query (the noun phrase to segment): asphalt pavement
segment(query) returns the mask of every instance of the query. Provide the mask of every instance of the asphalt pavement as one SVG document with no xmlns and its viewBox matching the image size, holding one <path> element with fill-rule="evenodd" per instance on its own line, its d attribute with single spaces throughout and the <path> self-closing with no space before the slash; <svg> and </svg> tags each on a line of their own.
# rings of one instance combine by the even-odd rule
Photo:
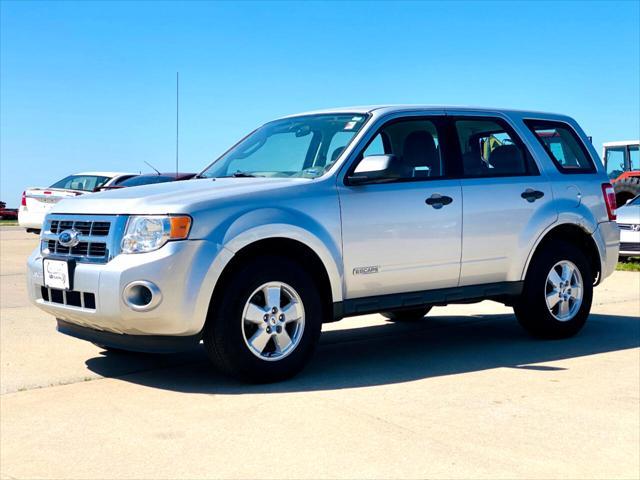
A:
<svg viewBox="0 0 640 480">
<path fill-rule="evenodd" d="M 0 227 L 0 478 L 436 478 L 640 478 L 640 273 L 617 272 L 596 289 L 592 314 L 584 330 L 574 338 L 558 341 L 531 340 L 519 327 L 510 309 L 493 302 L 435 308 L 423 321 L 412 324 L 392 324 L 375 314 L 326 325 L 316 354 L 309 367 L 293 380 L 271 385 L 249 386 L 228 379 L 211 370 L 203 350 L 173 355 L 116 354 L 55 332 L 55 319 L 28 304 L 25 285 L 25 260 L 38 238 L 13 227 Z"/>
</svg>

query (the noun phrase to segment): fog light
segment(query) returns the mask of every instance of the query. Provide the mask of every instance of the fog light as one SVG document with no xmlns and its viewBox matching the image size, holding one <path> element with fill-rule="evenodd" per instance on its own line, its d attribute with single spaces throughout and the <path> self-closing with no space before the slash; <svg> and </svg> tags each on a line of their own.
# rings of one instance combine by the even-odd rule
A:
<svg viewBox="0 0 640 480">
<path fill-rule="evenodd" d="M 148 311 L 158 306 L 162 298 L 160 290 L 154 283 L 147 281 L 135 281 L 128 284 L 123 291 L 123 299 L 126 305 L 133 310 L 138 311 Z"/>
</svg>

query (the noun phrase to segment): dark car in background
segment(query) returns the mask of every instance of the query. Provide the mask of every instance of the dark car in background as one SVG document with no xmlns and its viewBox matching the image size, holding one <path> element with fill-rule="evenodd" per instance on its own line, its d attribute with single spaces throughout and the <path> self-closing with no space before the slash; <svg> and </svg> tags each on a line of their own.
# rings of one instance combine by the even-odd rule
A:
<svg viewBox="0 0 640 480">
<path fill-rule="evenodd" d="M 5 220 L 17 220 L 18 216 L 18 209 L 12 208 L 6 208 L 6 203 L 2 201 L 0 201 L 0 219 Z"/>
</svg>

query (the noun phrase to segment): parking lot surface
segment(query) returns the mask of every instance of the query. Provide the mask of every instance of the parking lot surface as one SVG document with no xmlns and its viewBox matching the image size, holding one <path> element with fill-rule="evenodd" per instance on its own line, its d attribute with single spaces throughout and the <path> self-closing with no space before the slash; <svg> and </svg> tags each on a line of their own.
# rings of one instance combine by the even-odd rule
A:
<svg viewBox="0 0 640 480">
<path fill-rule="evenodd" d="M 592 316 L 578 337 L 560 341 L 533 341 L 519 327 L 510 308 L 491 302 L 435 308 L 421 323 L 392 325 L 377 315 L 362 316 L 325 326 L 320 346 L 310 366 L 295 379 L 275 385 L 247 386 L 222 377 L 210 369 L 203 351 L 163 356 L 105 352 L 96 346 L 56 333 L 54 319 L 27 303 L 24 261 L 38 239 L 15 228 L 0 229 L 0 477 L 5 478 L 594 478 L 640 478 L 640 273 L 617 272 L 596 289 Z"/>
</svg>

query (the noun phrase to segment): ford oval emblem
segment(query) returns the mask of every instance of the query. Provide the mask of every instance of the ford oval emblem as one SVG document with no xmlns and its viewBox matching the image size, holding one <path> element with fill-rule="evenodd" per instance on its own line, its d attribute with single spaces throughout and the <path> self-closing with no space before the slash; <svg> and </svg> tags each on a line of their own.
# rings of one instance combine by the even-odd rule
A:
<svg viewBox="0 0 640 480">
<path fill-rule="evenodd" d="M 79 244 L 80 240 L 79 239 L 80 232 L 74 229 L 66 230 L 60 233 L 58 239 L 59 244 L 65 247 L 71 248 Z"/>
</svg>

